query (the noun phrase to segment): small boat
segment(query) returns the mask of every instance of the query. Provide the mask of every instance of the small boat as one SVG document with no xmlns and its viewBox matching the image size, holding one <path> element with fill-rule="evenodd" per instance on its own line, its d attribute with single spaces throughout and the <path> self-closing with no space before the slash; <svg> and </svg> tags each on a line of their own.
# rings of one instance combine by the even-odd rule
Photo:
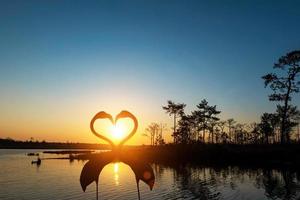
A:
<svg viewBox="0 0 300 200">
<path fill-rule="evenodd" d="M 39 156 L 39 153 L 27 153 L 27 156 Z"/>
<path fill-rule="evenodd" d="M 36 161 L 32 161 L 31 164 L 35 164 L 40 165 L 41 163 L 41 159 L 39 157 Z"/>
</svg>

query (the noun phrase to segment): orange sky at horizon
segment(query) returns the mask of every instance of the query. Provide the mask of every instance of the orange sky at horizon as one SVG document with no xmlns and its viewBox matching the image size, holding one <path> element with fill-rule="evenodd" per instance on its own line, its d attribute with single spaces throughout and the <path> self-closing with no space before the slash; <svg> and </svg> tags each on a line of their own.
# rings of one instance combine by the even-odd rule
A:
<svg viewBox="0 0 300 200">
<path fill-rule="evenodd" d="M 104 111 L 111 114 L 114 118 L 121 110 L 127 110 L 133 113 L 137 117 L 139 124 L 137 132 L 126 144 L 135 145 L 150 144 L 150 139 L 142 135 L 145 131 L 146 127 L 153 122 L 167 124 L 167 130 L 162 134 L 166 142 L 172 142 L 171 136 L 172 132 L 173 120 L 161 107 L 167 104 L 168 99 L 155 95 L 148 95 L 146 89 L 133 85 L 130 89 L 121 86 L 117 87 L 113 87 L 109 90 L 101 90 L 98 94 L 93 91 L 93 88 L 87 87 L 88 89 L 78 91 L 70 87 L 68 92 L 56 91 L 54 96 L 47 93 L 38 93 L 34 96 L 30 96 L 21 93 L 23 98 L 21 99 L 13 95 L 3 99 L 0 105 L 1 112 L 6 114 L 0 116 L 0 138 L 4 138 L 9 137 L 16 140 L 29 140 L 31 137 L 40 141 L 45 140 L 51 142 L 68 142 L 97 143 L 106 143 L 94 136 L 90 130 L 90 122 L 94 115 L 100 111 Z M 216 106 L 222 111 L 220 117 L 224 119 L 232 118 L 239 119 L 240 122 L 246 121 L 247 122 L 255 120 L 255 115 L 251 113 L 245 117 L 239 115 L 240 111 L 237 106 L 237 110 L 227 110 L 220 105 Z M 197 101 L 187 103 L 186 113 L 190 113 L 190 111 L 195 109 L 195 106 L 201 99 Z M 174 102 L 187 102 L 183 99 L 175 99 Z M 208 100 L 209 104 L 213 105 L 218 103 Z"/>
<path fill-rule="evenodd" d="M 169 130 L 165 131 L 164 137 L 166 141 L 170 141 L 171 129 L 170 130 L 172 120 L 161 108 L 161 106 L 157 106 L 158 110 L 152 110 L 149 106 L 153 107 L 150 99 L 147 103 L 145 100 L 141 101 L 132 94 L 124 95 L 124 97 L 120 91 L 119 96 L 107 95 L 105 100 L 99 96 L 81 96 L 77 98 L 63 98 L 59 101 L 54 101 L 54 97 L 50 97 L 49 99 L 42 101 L 38 98 L 19 101 L 14 100 L 0 106 L 5 115 L 0 116 L 0 138 L 5 138 L 9 137 L 16 140 L 29 140 L 31 137 L 40 141 L 45 140 L 51 142 L 68 142 L 99 143 L 106 143 L 98 138 L 90 131 L 90 122 L 94 115 L 100 111 L 104 111 L 111 114 L 114 118 L 121 110 L 127 110 L 131 112 L 137 117 L 139 124 L 137 132 L 126 144 L 150 144 L 149 138 L 142 136 L 146 128 L 151 122 L 164 123 L 168 123 Z M 120 99 L 124 99 L 119 103 L 115 103 L 114 99 Z M 89 103 L 82 103 L 89 101 L 89 99 L 95 99 Z M 104 105 L 99 107 L 99 104 Z"/>
<path fill-rule="evenodd" d="M 113 119 L 121 110 L 126 110 L 117 105 L 115 109 L 108 109 L 106 110 L 98 106 L 98 109 L 92 109 L 93 106 L 83 107 L 77 110 L 68 109 L 68 108 L 63 109 L 51 110 L 51 106 L 44 110 L 32 111 L 32 115 L 29 115 L 24 112 L 19 111 L 16 115 L 7 115 L 5 119 L 1 119 L 0 126 L 1 127 L 0 134 L 0 138 L 4 138 L 9 137 L 16 140 L 29 140 L 31 137 L 40 141 L 45 140 L 49 142 L 69 142 L 92 143 L 98 143 L 105 144 L 106 142 L 96 137 L 90 130 L 90 121 L 96 113 L 103 110 L 112 115 Z M 167 125 L 167 129 L 163 132 L 163 136 L 166 142 L 172 142 L 172 136 L 171 138 L 173 123 L 173 118 L 167 114 L 158 106 L 157 110 L 146 109 L 143 111 L 138 112 L 136 108 L 128 106 L 127 110 L 133 113 L 137 117 L 139 124 L 137 132 L 126 144 L 135 145 L 150 144 L 150 138 L 143 136 L 148 125 L 152 123 L 152 122 L 163 123 Z M 102 120 L 97 120 L 95 123 L 96 130 L 102 133 L 111 125 L 109 122 L 102 123 Z M 132 127 L 132 123 L 128 119 L 125 126 L 128 126 L 127 133 Z M 109 133 L 104 135 L 112 139 L 115 143 L 119 143 Z M 49 115 L 44 114 L 49 112 Z"/>
</svg>

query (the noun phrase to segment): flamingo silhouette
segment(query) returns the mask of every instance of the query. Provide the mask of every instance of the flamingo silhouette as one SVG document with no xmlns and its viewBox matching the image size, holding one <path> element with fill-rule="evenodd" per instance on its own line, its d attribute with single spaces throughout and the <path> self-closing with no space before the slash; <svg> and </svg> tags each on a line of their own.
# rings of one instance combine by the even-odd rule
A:
<svg viewBox="0 0 300 200">
<path fill-rule="evenodd" d="M 87 162 L 84 166 L 81 172 L 80 179 L 80 183 L 83 190 L 84 191 L 85 191 L 88 185 L 95 181 L 96 183 L 96 199 L 98 200 L 98 190 L 99 176 L 104 167 L 108 164 L 114 162 L 122 162 L 128 165 L 133 171 L 135 175 L 138 193 L 138 199 L 140 199 L 139 181 L 141 180 L 149 186 L 150 190 L 152 190 L 154 185 L 155 179 L 154 173 L 153 170 L 149 164 L 143 161 L 135 159 L 130 159 L 123 155 L 122 154 L 119 158 L 114 152 L 106 152 L 101 154 L 101 157 L 92 159 Z"/>
<path fill-rule="evenodd" d="M 139 181 L 141 180 L 147 184 L 150 188 L 152 190 L 155 180 L 155 178 L 153 170 L 149 164 L 143 161 L 138 159 L 134 159 L 121 153 L 121 149 L 125 142 L 129 140 L 135 133 L 138 126 L 138 122 L 135 116 L 131 113 L 127 111 L 122 111 L 118 114 L 114 120 L 111 115 L 103 111 L 101 111 L 95 115 L 91 121 L 90 126 L 91 130 L 97 137 L 106 141 L 111 145 L 113 151 L 109 152 L 101 153 L 101 157 L 94 158 L 88 161 L 84 166 L 81 172 L 80 179 L 80 183 L 84 192 L 86 189 L 86 187 L 95 181 L 96 183 L 96 199 L 98 200 L 98 190 L 99 176 L 102 170 L 108 163 L 120 161 L 130 166 L 133 171 L 135 175 L 137 185 L 138 195 L 138 199 L 140 200 Z M 128 118 L 133 119 L 134 127 L 130 134 L 123 139 L 117 146 L 108 138 L 98 133 L 94 128 L 94 124 L 96 120 L 101 119 L 108 119 L 115 125 L 120 118 Z"/>
<path fill-rule="evenodd" d="M 99 138 L 106 141 L 107 142 L 111 145 L 113 151 L 114 150 L 120 150 L 121 148 L 124 144 L 127 141 L 136 133 L 138 126 L 138 122 L 136 118 L 133 114 L 128 111 L 122 111 L 116 116 L 115 120 L 113 119 L 111 115 L 103 111 L 101 111 L 94 116 L 90 123 L 90 128 L 93 134 Z M 107 119 L 109 120 L 115 125 L 120 118 L 129 118 L 133 120 L 134 126 L 133 130 L 129 133 L 129 135 L 124 138 L 117 146 L 108 138 L 100 134 L 95 130 L 94 125 L 95 121 L 99 119 Z"/>
<path fill-rule="evenodd" d="M 150 190 L 152 190 L 154 185 L 155 179 L 154 173 L 152 167 L 147 163 L 143 161 L 135 159 L 129 159 L 124 156 L 123 155 L 122 162 L 123 162 L 131 167 L 135 175 L 138 193 L 138 199 L 140 200 L 140 195 L 139 184 L 140 179 L 150 187 Z"/>
<path fill-rule="evenodd" d="M 111 152 L 107 152 L 109 153 L 103 153 L 103 155 L 98 159 L 92 159 L 87 162 L 84 166 L 81 172 L 80 179 L 80 183 L 83 190 L 85 192 L 87 186 L 91 184 L 91 183 L 95 181 L 96 183 L 96 199 L 98 200 L 98 184 L 99 176 L 103 168 L 108 164 L 112 162 L 114 157 Z"/>
<path fill-rule="evenodd" d="M 133 114 L 128 111 L 121 111 L 116 117 L 114 124 L 116 124 L 119 119 L 124 118 L 129 118 L 133 120 L 134 126 L 134 127 L 130 134 L 121 141 L 118 146 L 119 148 L 120 149 L 124 144 L 126 142 L 136 133 L 138 126 L 138 122 L 136 118 Z"/>
<path fill-rule="evenodd" d="M 90 123 L 90 128 L 93 134 L 99 138 L 106 141 L 107 142 L 112 146 L 112 149 L 116 148 L 115 147 L 115 145 L 111 140 L 104 136 L 96 132 L 95 127 L 94 129 L 94 124 L 96 120 L 101 119 L 109 119 L 114 125 L 114 121 L 111 115 L 103 111 L 102 111 L 98 113 L 93 117 L 93 118 Z"/>
</svg>

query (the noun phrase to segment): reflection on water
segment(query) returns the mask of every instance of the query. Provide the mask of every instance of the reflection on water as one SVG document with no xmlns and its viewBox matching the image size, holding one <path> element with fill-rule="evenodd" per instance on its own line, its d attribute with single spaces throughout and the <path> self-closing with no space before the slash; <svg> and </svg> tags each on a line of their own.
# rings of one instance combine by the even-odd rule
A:
<svg viewBox="0 0 300 200">
<path fill-rule="evenodd" d="M 119 163 L 115 163 L 114 166 L 114 178 L 116 186 L 120 185 L 119 184 L 119 173 L 118 175 L 119 171 Z"/>
<path fill-rule="evenodd" d="M 179 188 L 179 190 L 186 194 L 186 196 L 192 196 L 197 199 L 299 199 L 300 183 L 299 171 L 297 172 L 289 170 L 280 170 L 246 169 L 242 169 L 237 167 L 217 168 L 204 168 L 185 166 L 174 169 L 173 174 L 174 180 Z"/>
<path fill-rule="evenodd" d="M 88 186 L 94 182 L 96 183 L 96 200 L 98 200 L 99 196 L 98 188 L 99 182 L 99 177 L 103 169 L 107 165 L 111 163 L 118 162 L 122 162 L 130 167 L 134 173 L 137 189 L 138 199 L 140 200 L 140 191 L 139 182 L 141 181 L 145 183 L 149 186 L 150 190 L 152 190 L 155 182 L 155 176 L 152 167 L 146 162 L 136 157 L 126 155 L 119 152 L 113 152 L 107 152 L 100 154 L 102 155 L 91 159 L 85 164 L 81 172 L 80 177 L 80 183 L 84 192 Z M 115 180 L 118 186 L 118 164 L 114 165 L 114 169 L 115 173 L 114 174 Z"/>
<path fill-rule="evenodd" d="M 284 169 L 251 169 L 236 167 L 199 167 L 187 165 L 175 167 L 171 167 L 160 165 L 152 165 L 156 177 L 155 184 L 152 192 L 146 184 L 140 184 L 141 194 L 141 199 L 246 199 L 300 199 L 300 170 Z M 42 200 L 51 199 L 89 199 L 94 200 L 96 187 L 88 187 L 85 193 L 82 190 L 79 183 L 79 175 L 83 167 L 88 162 L 84 162 L 75 160 L 71 163 L 67 160 L 43 160 L 39 168 L 31 163 L 32 158 L 25 156 L 26 150 L 0 150 L 0 200 L 23 199 L 38 199 Z M 129 166 L 123 163 L 112 163 L 107 165 L 103 168 L 99 178 L 99 194 L 101 194 L 101 199 L 137 199 L 135 177 L 135 175 Z M 42 159 L 46 155 L 40 154 Z"/>
</svg>

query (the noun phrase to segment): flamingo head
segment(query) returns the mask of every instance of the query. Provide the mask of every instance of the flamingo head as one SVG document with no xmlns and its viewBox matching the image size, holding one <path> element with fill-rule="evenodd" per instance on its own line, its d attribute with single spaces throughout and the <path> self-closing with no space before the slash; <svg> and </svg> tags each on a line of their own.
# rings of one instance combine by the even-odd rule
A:
<svg viewBox="0 0 300 200">
<path fill-rule="evenodd" d="M 153 170 L 146 170 L 145 172 L 144 170 L 142 177 L 140 177 L 140 181 L 141 180 L 147 184 L 149 186 L 150 190 L 152 190 L 154 185 L 155 180 L 155 176 L 154 175 Z"/>
</svg>

